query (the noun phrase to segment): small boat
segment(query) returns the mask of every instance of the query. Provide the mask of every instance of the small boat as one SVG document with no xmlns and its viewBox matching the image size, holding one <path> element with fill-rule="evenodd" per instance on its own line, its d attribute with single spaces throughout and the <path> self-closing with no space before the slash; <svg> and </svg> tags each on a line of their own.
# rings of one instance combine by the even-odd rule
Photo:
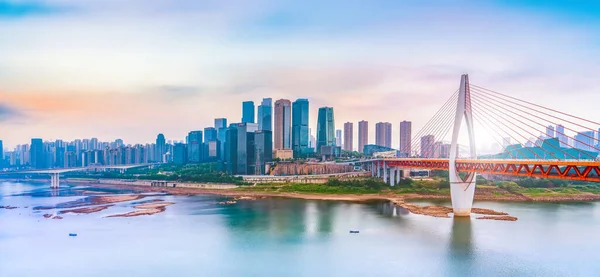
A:
<svg viewBox="0 0 600 277">
<path fill-rule="evenodd" d="M 355 234 L 360 232 L 357 230 L 350 230 L 349 232 Z"/>
<path fill-rule="evenodd" d="M 78 236 L 77 235 L 76 233 L 69 233 L 69 236 L 74 237 Z"/>
</svg>

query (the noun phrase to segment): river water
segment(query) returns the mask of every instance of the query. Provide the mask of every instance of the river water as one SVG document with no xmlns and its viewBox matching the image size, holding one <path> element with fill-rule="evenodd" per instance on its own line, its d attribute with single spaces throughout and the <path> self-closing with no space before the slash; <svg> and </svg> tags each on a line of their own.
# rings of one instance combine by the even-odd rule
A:
<svg viewBox="0 0 600 277">
<path fill-rule="evenodd" d="M 107 210 L 85 215 L 66 214 L 62 220 L 45 219 L 43 215 L 58 210 L 34 210 L 39 206 L 49 206 L 85 198 L 79 195 L 85 187 L 64 187 L 58 192 L 49 190 L 49 184 L 16 183 L 0 182 L 0 206 L 17 206 L 17 209 L 0 209 L 0 277 L 41 276 L 254 276 L 563 276 L 600 276 L 600 203 L 575 203 L 565 204 L 476 202 L 474 206 L 507 212 L 519 218 L 517 222 L 436 218 L 412 214 L 384 202 L 358 203 L 271 198 L 252 201 L 240 201 L 234 205 L 218 205 L 226 198 L 215 196 L 153 196 L 148 198 L 176 202 L 161 214 L 127 218 L 103 218 L 107 216 L 132 211 L 132 202 L 119 203 Z M 348 230 L 359 230 L 360 234 L 350 234 Z M 78 237 L 70 237 L 68 233 L 77 233 Z"/>
</svg>

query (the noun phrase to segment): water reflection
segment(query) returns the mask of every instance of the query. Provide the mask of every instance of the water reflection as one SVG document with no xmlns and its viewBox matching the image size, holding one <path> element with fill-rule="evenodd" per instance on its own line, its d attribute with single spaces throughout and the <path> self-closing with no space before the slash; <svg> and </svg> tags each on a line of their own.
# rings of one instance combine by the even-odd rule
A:
<svg viewBox="0 0 600 277">
<path fill-rule="evenodd" d="M 452 224 L 448 249 L 448 256 L 447 260 L 449 265 L 453 270 L 455 272 L 460 272 L 464 273 L 464 276 L 471 276 L 470 271 L 471 273 L 476 266 L 475 255 L 475 242 L 473 241 L 472 220 L 470 217 L 454 217 Z"/>
</svg>

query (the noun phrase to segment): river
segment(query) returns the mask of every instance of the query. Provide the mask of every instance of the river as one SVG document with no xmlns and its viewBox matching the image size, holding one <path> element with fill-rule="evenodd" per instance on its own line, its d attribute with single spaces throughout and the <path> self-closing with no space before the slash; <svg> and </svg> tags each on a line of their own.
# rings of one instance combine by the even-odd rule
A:
<svg viewBox="0 0 600 277">
<path fill-rule="evenodd" d="M 153 196 L 147 199 L 161 199 L 176 203 L 160 214 L 126 218 L 103 218 L 110 215 L 132 211 L 132 202 L 123 202 L 101 212 L 81 215 L 65 214 L 63 220 L 45 219 L 42 214 L 57 212 L 34 210 L 39 206 L 50 206 L 84 198 L 79 195 L 85 187 L 64 187 L 58 192 L 50 190 L 49 184 L 20 183 L 0 182 L 0 206 L 16 206 L 16 209 L 0 209 L 0 276 L 14 277 L 103 276 L 377 276 L 600 276 L 600 265 L 597 253 L 600 248 L 600 203 L 516 203 L 476 202 L 474 206 L 502 211 L 519 218 L 517 222 L 437 218 L 412 214 L 384 202 L 360 203 L 273 198 L 239 202 L 233 205 L 219 205 L 225 198 L 217 196 Z M 348 230 L 359 230 L 360 234 L 350 234 Z M 77 233 L 78 237 L 70 237 L 68 233 Z"/>
</svg>

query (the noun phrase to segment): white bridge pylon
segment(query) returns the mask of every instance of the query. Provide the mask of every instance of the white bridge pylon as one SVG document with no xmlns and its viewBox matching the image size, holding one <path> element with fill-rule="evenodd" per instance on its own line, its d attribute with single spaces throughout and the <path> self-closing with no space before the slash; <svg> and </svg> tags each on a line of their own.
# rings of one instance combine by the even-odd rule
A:
<svg viewBox="0 0 600 277">
<path fill-rule="evenodd" d="M 468 132 L 469 142 L 469 159 L 477 159 L 474 136 L 472 110 L 468 75 L 464 73 L 461 77 L 457 106 L 451 143 L 449 157 L 449 178 L 451 193 L 451 199 L 454 216 L 470 216 L 474 195 L 476 183 L 476 173 L 470 171 L 463 179 L 459 174 L 456 168 L 456 160 L 458 156 L 459 145 L 458 144 L 458 139 L 463 119 L 465 120 L 465 124 Z"/>
</svg>

